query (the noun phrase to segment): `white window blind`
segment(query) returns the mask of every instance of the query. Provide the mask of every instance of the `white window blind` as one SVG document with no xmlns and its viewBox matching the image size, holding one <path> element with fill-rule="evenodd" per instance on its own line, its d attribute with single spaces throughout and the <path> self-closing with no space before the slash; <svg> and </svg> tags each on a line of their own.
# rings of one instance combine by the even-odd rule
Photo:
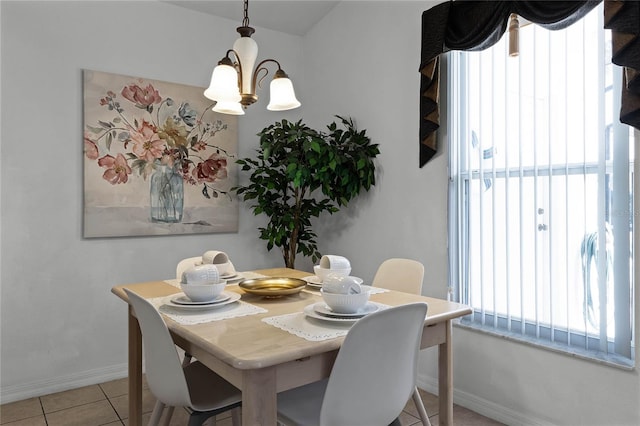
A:
<svg viewBox="0 0 640 426">
<path fill-rule="evenodd" d="M 510 335 L 558 349 L 629 366 L 633 364 L 633 296 L 632 269 L 633 206 L 632 193 L 633 131 L 618 121 L 621 70 L 611 64 L 609 31 L 603 30 L 601 5 L 579 22 L 562 31 L 548 31 L 534 24 L 520 28 L 520 56 L 508 57 L 507 36 L 492 48 L 479 52 L 450 52 L 448 58 L 450 146 L 450 225 L 451 279 L 459 300 L 472 306 L 475 313 L 463 321 L 468 325 Z"/>
</svg>

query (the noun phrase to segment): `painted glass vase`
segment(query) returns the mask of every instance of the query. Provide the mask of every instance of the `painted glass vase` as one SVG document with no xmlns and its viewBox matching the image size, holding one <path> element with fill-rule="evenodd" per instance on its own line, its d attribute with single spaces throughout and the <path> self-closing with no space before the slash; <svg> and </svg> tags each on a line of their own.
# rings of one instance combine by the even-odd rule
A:
<svg viewBox="0 0 640 426">
<path fill-rule="evenodd" d="M 184 196 L 184 185 L 182 176 L 172 167 L 161 165 L 154 172 L 151 177 L 150 184 L 150 200 L 151 204 L 150 215 L 152 222 L 159 222 L 174 223 L 181 222 L 183 214 Z"/>
</svg>

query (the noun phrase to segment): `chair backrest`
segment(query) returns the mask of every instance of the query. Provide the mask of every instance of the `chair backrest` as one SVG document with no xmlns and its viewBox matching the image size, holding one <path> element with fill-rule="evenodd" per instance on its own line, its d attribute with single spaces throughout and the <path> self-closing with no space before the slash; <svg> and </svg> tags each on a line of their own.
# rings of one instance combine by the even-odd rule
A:
<svg viewBox="0 0 640 426">
<path fill-rule="evenodd" d="M 191 400 L 186 380 L 179 356 L 166 324 L 159 313 L 152 304 L 137 294 L 125 289 L 127 295 L 137 318 L 141 329 L 144 349 L 145 370 L 147 382 L 151 391 L 156 398 L 168 406 L 192 406 Z"/>
<path fill-rule="evenodd" d="M 182 278 L 182 274 L 185 270 L 198 264 L 202 261 L 202 256 L 198 256 L 196 257 L 186 258 L 182 260 L 177 264 L 176 271 L 176 277 L 179 282 Z"/>
<path fill-rule="evenodd" d="M 414 303 L 387 309 L 371 314 L 355 323 L 347 335 L 335 361 L 326 389 L 320 415 L 320 425 L 381 426 L 390 424 L 401 412 L 414 390 L 419 348 L 427 307 L 426 303 Z"/>
<path fill-rule="evenodd" d="M 424 268 L 423 264 L 415 260 L 399 258 L 392 258 L 384 261 L 379 267 L 373 279 L 372 286 L 378 287 L 420 295 L 422 291 L 424 272 Z"/>
</svg>

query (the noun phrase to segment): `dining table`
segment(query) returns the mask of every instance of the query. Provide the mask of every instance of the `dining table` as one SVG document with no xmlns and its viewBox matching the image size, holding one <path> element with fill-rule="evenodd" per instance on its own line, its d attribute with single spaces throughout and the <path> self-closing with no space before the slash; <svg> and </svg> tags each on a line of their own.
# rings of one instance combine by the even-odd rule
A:
<svg viewBox="0 0 640 426">
<path fill-rule="evenodd" d="M 277 417 L 277 393 L 328 377 L 337 354 L 348 330 L 348 325 L 338 324 L 330 329 L 326 336 L 317 333 L 322 321 L 306 320 L 303 313 L 308 306 L 323 301 L 317 287 L 308 286 L 296 293 L 274 298 L 248 293 L 236 283 L 226 285 L 225 292 L 240 294 L 239 303 L 244 310 L 242 315 L 212 321 L 187 323 L 169 315 L 163 316 L 176 345 L 242 391 L 242 426 L 275 426 Z M 422 336 L 421 349 L 438 346 L 438 374 L 439 422 L 440 426 L 453 424 L 453 387 L 452 324 L 455 319 L 471 313 L 470 306 L 441 299 L 383 289 L 371 293 L 370 302 L 385 307 L 425 301 L 428 305 Z M 143 348 L 141 331 L 133 309 L 129 303 L 127 312 L 128 325 L 129 425 L 138 426 L 142 424 L 142 395 L 143 379 L 142 352 Z M 112 288 L 112 293 L 127 303 L 126 288 L 157 304 L 181 292 L 177 279 L 163 280 L 117 285 Z M 311 276 L 309 272 L 287 268 L 271 268 L 244 272 L 245 276 L 300 278 Z M 287 323 L 307 322 L 314 328 L 312 333 L 287 329 Z"/>
</svg>

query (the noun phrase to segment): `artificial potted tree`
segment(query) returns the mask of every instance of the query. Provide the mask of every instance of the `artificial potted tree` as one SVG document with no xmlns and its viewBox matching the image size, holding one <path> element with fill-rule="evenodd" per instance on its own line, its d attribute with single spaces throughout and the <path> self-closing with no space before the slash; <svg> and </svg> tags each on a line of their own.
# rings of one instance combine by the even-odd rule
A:
<svg viewBox="0 0 640 426">
<path fill-rule="evenodd" d="M 300 120 L 295 123 L 283 120 L 266 127 L 259 133 L 260 143 L 256 158 L 246 158 L 237 160 L 243 172 L 250 172 L 249 184 L 233 188 L 240 198 L 250 203 L 255 215 L 266 214 L 269 219 L 267 226 L 259 228 L 261 239 L 267 241 L 267 249 L 271 250 L 275 246 L 281 249 L 286 268 L 294 268 L 297 253 L 311 257 L 314 264 L 321 256 L 317 248 L 316 235 L 311 226 L 311 219 L 325 212 L 335 213 L 363 190 L 369 190 L 375 183 L 375 165 L 373 160 L 379 153 L 378 144 L 372 144 L 365 131 L 358 131 L 352 119 L 335 116 L 340 119 L 341 127 L 334 122 L 327 126 L 328 132 L 320 132 L 309 127 Z"/>
</svg>

